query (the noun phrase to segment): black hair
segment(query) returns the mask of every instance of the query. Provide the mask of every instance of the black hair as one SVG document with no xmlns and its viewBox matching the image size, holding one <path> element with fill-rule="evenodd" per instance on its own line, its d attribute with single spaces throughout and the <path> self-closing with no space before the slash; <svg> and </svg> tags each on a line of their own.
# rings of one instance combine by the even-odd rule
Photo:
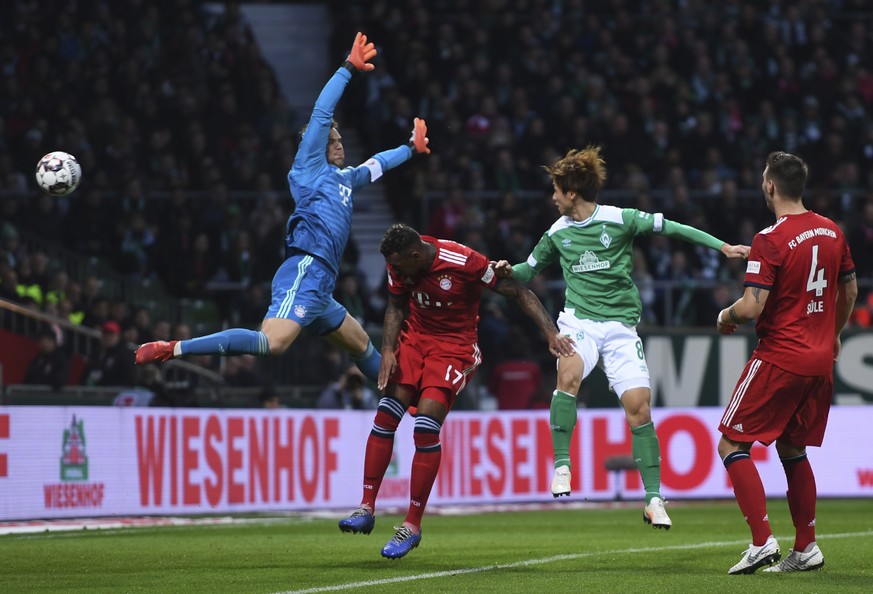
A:
<svg viewBox="0 0 873 594">
<path fill-rule="evenodd" d="M 808 168 L 806 164 L 801 158 L 787 152 L 777 151 L 769 154 L 766 163 L 768 168 L 767 173 L 767 178 L 773 181 L 779 193 L 786 198 L 797 199 L 802 197 L 808 174 Z"/>
<path fill-rule="evenodd" d="M 421 243 L 421 237 L 417 231 L 410 226 L 398 223 L 393 225 L 387 230 L 382 239 L 380 245 L 380 251 L 384 257 L 396 253 L 401 253 L 412 247 Z"/>
</svg>

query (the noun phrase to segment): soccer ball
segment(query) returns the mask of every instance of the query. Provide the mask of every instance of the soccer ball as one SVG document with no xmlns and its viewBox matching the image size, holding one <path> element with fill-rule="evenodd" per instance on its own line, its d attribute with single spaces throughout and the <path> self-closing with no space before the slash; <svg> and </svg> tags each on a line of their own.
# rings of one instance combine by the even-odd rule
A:
<svg viewBox="0 0 873 594">
<path fill-rule="evenodd" d="M 79 185 L 82 175 L 81 167 L 74 156 L 62 151 L 54 151 L 43 156 L 37 164 L 35 175 L 36 180 L 41 189 L 53 196 L 64 196 L 73 192 Z"/>
</svg>

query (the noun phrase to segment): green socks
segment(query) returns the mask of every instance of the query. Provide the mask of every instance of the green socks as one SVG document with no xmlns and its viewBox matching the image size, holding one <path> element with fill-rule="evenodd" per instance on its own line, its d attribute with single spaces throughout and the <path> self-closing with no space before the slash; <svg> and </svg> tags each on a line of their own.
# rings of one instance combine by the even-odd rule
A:
<svg viewBox="0 0 873 594">
<path fill-rule="evenodd" d="M 632 439 L 632 454 L 639 469 L 646 493 L 646 501 L 647 505 L 653 497 L 660 497 L 660 456 L 659 441 L 655 431 L 653 421 L 637 427 L 631 427 Z M 554 399 L 552 406 L 554 410 Z"/>
<path fill-rule="evenodd" d="M 652 421 L 641 426 L 631 428 L 632 438 L 632 453 L 639 469 L 646 493 L 647 504 L 655 497 L 660 497 L 660 445 Z M 557 390 L 553 393 L 550 409 L 550 422 L 555 464 L 555 468 L 562 466 L 571 467 L 569 450 L 573 431 L 577 421 L 577 402 L 575 397 L 567 393 Z"/>
<path fill-rule="evenodd" d="M 569 451 L 572 435 L 577 419 L 577 407 L 576 398 L 568 393 L 556 390 L 553 394 L 550 409 L 550 422 L 555 464 L 555 468 L 562 466 L 571 467 Z"/>
</svg>

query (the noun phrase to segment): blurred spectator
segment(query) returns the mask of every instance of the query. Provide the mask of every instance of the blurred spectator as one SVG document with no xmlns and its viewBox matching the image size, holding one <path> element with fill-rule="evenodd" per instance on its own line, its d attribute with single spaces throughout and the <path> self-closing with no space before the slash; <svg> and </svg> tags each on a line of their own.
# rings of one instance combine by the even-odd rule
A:
<svg viewBox="0 0 873 594">
<path fill-rule="evenodd" d="M 648 263 L 642 249 L 638 247 L 634 247 L 632 255 L 632 272 L 631 276 L 635 285 L 639 290 L 642 308 L 640 325 L 656 325 L 658 321 L 655 311 L 655 307 L 656 295 L 654 287 L 654 280 L 648 270 Z"/>
<path fill-rule="evenodd" d="M 47 385 L 58 391 L 66 382 L 69 370 L 69 360 L 66 354 L 58 347 L 56 333 L 51 330 L 42 330 L 37 337 L 38 352 L 28 365 L 26 374 L 23 383 L 28 384 Z"/>
<path fill-rule="evenodd" d="M 264 313 L 269 302 L 269 295 L 264 285 L 260 283 L 253 283 L 246 288 L 233 308 L 231 314 L 231 324 L 235 326 L 253 329 L 259 327 L 264 318 Z"/>
<path fill-rule="evenodd" d="M 137 326 L 126 322 L 124 325 L 121 325 L 122 330 L 121 334 L 122 338 L 121 339 L 123 343 L 137 345 L 142 342 L 139 335 L 139 330 Z"/>
<path fill-rule="evenodd" d="M 152 340 L 152 327 L 150 314 L 148 308 L 144 307 L 136 307 L 131 314 L 122 320 L 127 325 L 135 327 L 139 338 L 137 344 Z"/>
<path fill-rule="evenodd" d="M 101 326 L 101 345 L 98 351 L 88 359 L 82 378 L 83 385 L 94 386 L 134 386 L 136 369 L 135 369 L 133 352 L 121 341 L 121 329 L 118 323 L 112 320 L 104 322 Z"/>
<path fill-rule="evenodd" d="M 171 324 L 166 320 L 159 320 L 155 322 L 151 332 L 151 340 L 160 340 L 167 341 L 171 340 Z"/>
<path fill-rule="evenodd" d="M 375 393 L 369 387 L 365 386 L 365 377 L 355 366 L 351 366 L 340 378 L 337 382 L 331 384 L 323 391 L 318 400 L 318 408 L 326 409 L 367 410 L 376 410 L 378 403 Z"/>
<path fill-rule="evenodd" d="M 856 263 L 859 279 L 866 277 L 869 278 L 873 277 L 873 194 L 871 194 L 861 206 L 860 216 L 849 222 L 848 237 L 853 258 Z"/>
<path fill-rule="evenodd" d="M 531 408 L 535 397 L 542 386 L 542 375 L 540 364 L 532 358 L 530 343 L 527 337 L 519 327 L 513 327 L 505 347 L 506 359 L 495 366 L 491 372 L 488 382 L 488 390 L 497 400 L 499 410 L 514 410 Z"/>
<path fill-rule="evenodd" d="M 242 355 L 223 358 L 224 368 L 222 374 L 228 385 L 236 387 L 253 387 L 261 385 L 262 382 L 256 372 L 257 362 L 257 358 L 252 355 Z"/>
<path fill-rule="evenodd" d="M 93 329 L 101 328 L 104 323 L 110 320 L 110 302 L 108 298 L 101 296 L 97 296 L 90 303 L 86 311 L 82 324 Z"/>
<path fill-rule="evenodd" d="M 277 394 L 272 386 L 265 386 L 259 394 L 259 404 L 261 408 L 268 409 L 275 409 L 282 408 L 282 406 L 279 395 Z"/>
<path fill-rule="evenodd" d="M 43 287 L 33 268 L 33 258 L 29 256 L 22 259 L 19 263 L 17 271 L 18 281 L 17 292 L 20 298 L 30 301 L 39 307 L 43 304 L 44 295 L 43 292 Z"/>
<path fill-rule="evenodd" d="M 20 301 L 20 296 L 18 292 L 18 276 L 15 268 L 5 261 L 0 261 L 0 298 L 14 302 Z"/>
<path fill-rule="evenodd" d="M 456 239 L 456 235 L 455 230 L 461 223 L 467 208 L 468 203 L 464 192 L 462 188 L 456 186 L 449 191 L 447 198 L 440 206 L 436 208 L 431 216 L 427 234 L 436 237 L 448 239 Z"/>
<path fill-rule="evenodd" d="M 696 314 L 697 314 L 696 325 L 701 326 L 705 326 L 713 324 L 720 312 L 725 308 L 731 305 L 738 296 L 734 288 L 737 285 L 733 283 L 720 283 L 707 292 L 706 300 L 698 306 Z"/>
<path fill-rule="evenodd" d="M 166 405 L 165 384 L 161 371 L 156 365 L 146 365 L 136 369 L 136 387 L 122 391 L 116 396 L 113 402 L 113 406 L 150 406 L 154 404 Z"/>
<path fill-rule="evenodd" d="M 380 322 L 370 310 L 368 300 L 365 294 L 358 278 L 354 273 L 347 272 L 340 276 L 334 293 L 334 297 L 339 303 L 345 307 L 349 314 L 353 317 L 364 327 L 370 321 Z"/>
<path fill-rule="evenodd" d="M 857 301 L 854 309 L 850 316 L 849 325 L 851 327 L 868 329 L 873 327 L 873 291 L 870 291 L 867 295 L 866 299 Z"/>
</svg>

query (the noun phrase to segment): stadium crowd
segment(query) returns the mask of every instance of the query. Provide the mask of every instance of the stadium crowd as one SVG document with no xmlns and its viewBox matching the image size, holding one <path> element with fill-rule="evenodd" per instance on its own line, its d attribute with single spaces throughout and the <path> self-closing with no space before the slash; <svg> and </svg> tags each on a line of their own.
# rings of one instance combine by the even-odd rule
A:
<svg viewBox="0 0 873 594">
<path fill-rule="evenodd" d="M 541 232 L 557 218 L 541 166 L 571 147 L 600 144 L 607 162 L 610 203 L 641 208 L 705 230 L 730 243 L 746 243 L 773 219 L 760 198 L 760 164 L 771 149 L 794 151 L 812 164 L 807 206 L 840 222 L 849 237 L 863 294 L 853 324 L 870 326 L 873 304 L 866 298 L 873 276 L 873 14 L 862 0 L 809 0 L 760 3 L 685 1 L 413 0 L 402 7 L 388 0 L 329 2 L 334 23 L 333 51 L 339 60 L 356 30 L 365 31 L 378 45 L 377 69 L 351 88 L 341 105 L 343 127 L 359 127 L 368 150 L 406 140 L 413 113 L 427 119 L 433 152 L 423 165 L 399 170 L 382 181 L 397 221 L 427 221 L 427 233 L 463 242 L 495 259 L 524 260 Z M 291 207 L 286 176 L 294 151 L 297 114 L 291 113 L 235 2 L 216 13 L 192 0 L 133 0 L 125 3 L 10 0 L 0 5 L 0 296 L 97 328 L 114 320 L 131 343 L 168 335 L 165 329 L 186 320 L 149 320 L 145 308 L 101 295 L 99 276 L 74 278 L 55 255 L 65 251 L 106 260 L 118 274 L 134 281 L 157 281 L 174 297 L 216 298 L 209 282 L 232 282 L 239 290 L 221 293 L 228 323 L 257 326 L 270 294 L 264 287 L 281 260 L 283 227 Z M 688 245 L 653 237 L 637 243 L 635 269 L 644 304 L 643 325 L 710 325 L 718 311 L 736 297 L 743 267 Z M 69 199 L 36 194 L 31 172 L 40 155 L 55 149 L 67 150 L 81 161 L 87 182 Z M 487 364 L 501 363 L 500 344 L 528 327 L 523 315 L 497 299 L 483 302 L 480 336 Z M 351 243 L 337 298 L 365 322 L 379 327 L 385 295 L 368 293 Z M 562 301 L 540 278 L 531 286 L 552 313 Z M 700 279 L 711 283 L 704 293 L 693 288 Z M 658 281 L 673 281 L 670 296 Z"/>
</svg>

